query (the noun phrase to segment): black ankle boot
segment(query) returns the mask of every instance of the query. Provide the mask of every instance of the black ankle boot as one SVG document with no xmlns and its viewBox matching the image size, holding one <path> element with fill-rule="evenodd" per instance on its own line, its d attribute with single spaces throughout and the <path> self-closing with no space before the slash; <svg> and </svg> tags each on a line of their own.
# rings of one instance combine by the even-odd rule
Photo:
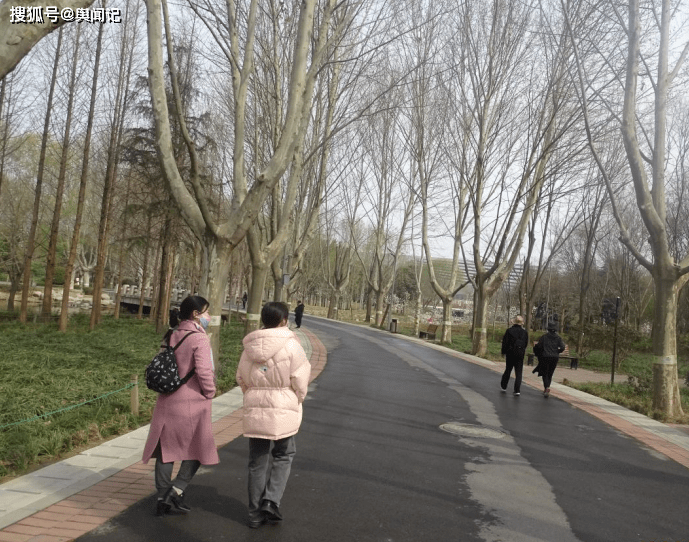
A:
<svg viewBox="0 0 689 542">
<path fill-rule="evenodd" d="M 164 498 L 164 502 L 172 505 L 179 511 L 186 513 L 191 511 L 191 509 L 184 501 L 185 493 L 178 494 L 173 486 L 169 488 Z"/>
</svg>

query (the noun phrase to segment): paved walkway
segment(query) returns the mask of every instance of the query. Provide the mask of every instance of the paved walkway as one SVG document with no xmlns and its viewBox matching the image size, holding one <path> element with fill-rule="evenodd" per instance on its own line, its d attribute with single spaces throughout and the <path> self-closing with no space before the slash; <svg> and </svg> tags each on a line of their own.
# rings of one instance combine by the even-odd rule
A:
<svg viewBox="0 0 689 542">
<path fill-rule="evenodd" d="M 561 365 L 555 370 L 550 396 L 559 398 L 605 422 L 618 430 L 684 466 L 689 468 L 689 432 L 687 426 L 677 426 L 665 424 L 606 400 L 580 391 L 562 384 L 565 379 L 575 382 L 610 382 L 610 375 L 582 369 L 573 370 Z M 500 374 L 504 372 L 505 365 L 462 353 L 454 352 L 436 344 L 427 343 L 430 347 L 441 349 L 469 362 L 482 365 Z M 542 379 L 532 373 L 533 367 L 525 365 L 523 373 L 523 383 L 542 392 L 543 388 Z M 621 382 L 627 378 L 623 375 L 616 375 L 616 381 Z M 424 342 L 420 339 L 409 337 L 411 341 Z M 496 390 L 500 380 L 496 379 Z"/>
<path fill-rule="evenodd" d="M 154 493 L 153 474 L 154 462 L 144 465 L 139 461 L 149 429 L 145 426 L 68 459 L 0 485 L 0 542 L 66 542 L 93 530 L 138 501 Z M 689 468 L 689 434 L 609 402 L 573 389 L 553 382 L 551 395 L 587 412 L 646 445 Z M 241 391 L 237 387 L 213 400 L 213 428 L 216 444 L 221 447 L 241 435 Z M 325 367 L 327 353 L 321 341 L 306 329 L 294 330 L 299 336 L 313 366 L 311 378 L 316 378 Z M 572 381 L 609 381 L 609 375 L 559 367 L 555 374 L 555 382 L 561 382 L 566 378 Z M 405 336 L 409 340 L 442 350 L 469 362 L 480 365 L 501 374 L 505 365 L 449 350 L 436 344 Z M 542 390 L 541 382 L 526 366 L 524 372 L 524 384 Z"/>
<path fill-rule="evenodd" d="M 138 501 L 154 493 L 153 473 L 155 460 L 145 465 L 140 462 L 149 427 L 148 425 L 119 437 L 115 438 L 75 456 L 0 485 L 0 542 L 67 542 L 96 528 Z M 241 414 L 242 394 L 239 387 L 213 399 L 212 417 L 214 438 L 218 447 L 222 447 L 242 434 Z M 296 331 L 312 364 L 311 380 L 315 379 L 325 367 L 327 353 L 321 342 L 310 332 L 302 329 Z"/>
</svg>

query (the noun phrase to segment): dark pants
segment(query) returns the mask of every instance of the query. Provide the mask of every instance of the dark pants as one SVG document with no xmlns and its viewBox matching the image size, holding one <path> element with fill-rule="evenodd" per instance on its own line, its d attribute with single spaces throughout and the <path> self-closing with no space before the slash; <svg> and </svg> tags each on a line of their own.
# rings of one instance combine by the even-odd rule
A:
<svg viewBox="0 0 689 542">
<path fill-rule="evenodd" d="M 506 368 L 502 376 L 501 383 L 501 388 L 506 389 L 508 385 L 512 370 L 514 369 L 515 373 L 514 393 L 520 393 L 520 389 L 522 381 L 523 364 L 524 360 L 524 355 L 513 356 L 508 354 L 506 357 Z"/>
<path fill-rule="evenodd" d="M 268 439 L 254 438 L 249 439 L 250 454 L 248 487 L 249 499 L 249 516 L 253 522 L 261 517 L 260 509 L 263 500 L 270 500 L 279 506 L 290 473 L 292 461 L 296 452 L 295 436 L 285 438 L 273 441 Z"/>
<path fill-rule="evenodd" d="M 295 323 L 297 327 L 300 327 L 302 322 L 302 314 L 300 313 L 295 313 Z"/>
<path fill-rule="evenodd" d="M 160 442 L 159 441 L 151 457 L 157 458 L 154 471 L 155 483 L 159 499 L 163 499 L 167 491 L 173 485 L 184 492 L 189 483 L 196 473 L 201 464 L 198 460 L 183 460 L 176 478 L 173 483 L 172 476 L 174 462 L 163 463 L 162 458 L 162 454 Z"/>
<path fill-rule="evenodd" d="M 539 361 L 539 363 L 542 367 L 541 375 L 543 379 L 544 389 L 548 389 L 551 384 L 553 375 L 558 363 L 559 358 L 555 357 L 542 357 Z"/>
<path fill-rule="evenodd" d="M 162 499 L 165 495 L 168 489 L 173 485 L 184 492 L 200 466 L 200 462 L 196 460 L 183 460 L 174 482 L 172 480 L 172 475 L 174 462 L 164 463 L 157 458 L 154 471 L 155 477 L 155 483 L 158 494 L 158 498 Z"/>
</svg>

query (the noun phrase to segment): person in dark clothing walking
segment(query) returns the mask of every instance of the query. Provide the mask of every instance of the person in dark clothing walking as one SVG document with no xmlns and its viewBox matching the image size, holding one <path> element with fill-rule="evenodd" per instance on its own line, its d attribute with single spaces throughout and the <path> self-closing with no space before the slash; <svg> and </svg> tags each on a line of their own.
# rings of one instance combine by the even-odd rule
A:
<svg viewBox="0 0 689 542">
<path fill-rule="evenodd" d="M 246 305 L 248 298 L 248 296 L 246 292 L 244 292 L 242 299 L 243 309 L 246 309 Z"/>
<path fill-rule="evenodd" d="M 557 333 L 557 325 L 553 322 L 549 322 L 547 327 L 548 333 L 540 337 L 537 343 L 534 347 L 534 353 L 538 358 L 538 363 L 533 372 L 537 374 L 543 378 L 544 390 L 543 396 L 547 398 L 550 392 L 550 387 L 553 375 L 558 363 L 559 358 L 559 354 L 565 350 L 566 346 L 563 340 Z"/>
<path fill-rule="evenodd" d="M 302 319 L 305 307 L 301 300 L 299 300 L 297 305 L 295 308 L 295 320 L 296 328 L 300 328 L 301 327 Z"/>
<path fill-rule="evenodd" d="M 526 348 L 528 344 L 528 333 L 523 327 L 524 320 L 522 316 L 518 315 L 513 321 L 513 325 L 505 331 L 502 341 L 502 348 L 501 353 L 505 356 L 506 362 L 506 369 L 502 376 L 500 385 L 502 393 L 506 391 L 513 368 L 515 373 L 514 395 L 519 397 L 522 378 L 523 365 Z"/>
</svg>

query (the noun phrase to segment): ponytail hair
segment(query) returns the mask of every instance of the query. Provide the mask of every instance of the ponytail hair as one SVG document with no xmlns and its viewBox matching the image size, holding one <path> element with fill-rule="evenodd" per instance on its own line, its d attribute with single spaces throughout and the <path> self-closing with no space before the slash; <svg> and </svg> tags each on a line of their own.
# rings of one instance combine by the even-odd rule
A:
<svg viewBox="0 0 689 542">
<path fill-rule="evenodd" d="M 178 319 L 181 321 L 193 319 L 193 312 L 196 311 L 203 314 L 209 307 L 209 302 L 201 296 L 192 295 L 185 298 L 181 303 L 178 314 Z"/>
</svg>

